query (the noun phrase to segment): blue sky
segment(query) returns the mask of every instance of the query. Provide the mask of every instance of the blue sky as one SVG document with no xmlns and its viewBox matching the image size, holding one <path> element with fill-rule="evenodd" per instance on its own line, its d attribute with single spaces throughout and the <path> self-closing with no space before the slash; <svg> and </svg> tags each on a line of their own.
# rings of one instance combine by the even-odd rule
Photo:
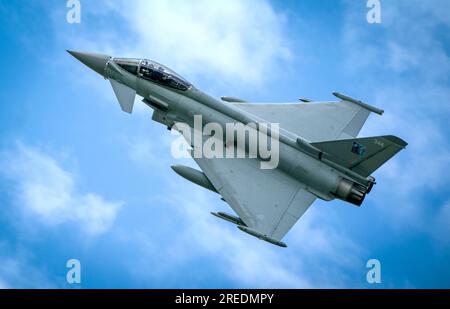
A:
<svg viewBox="0 0 450 309">
<path fill-rule="evenodd" d="M 1 74 L 0 79 L 0 287 L 115 288 L 246 288 L 315 287 L 383 288 L 450 288 L 450 175 L 450 150 L 448 121 L 450 112 L 450 4 L 446 1 L 382 1 L 382 24 L 367 24 L 365 1 L 81 1 L 81 24 L 67 24 L 65 1 L 4 1 L 0 3 Z M 167 65 L 213 96 L 232 95 L 256 102 L 293 102 L 300 96 L 318 100 L 332 99 L 331 92 L 336 90 L 361 99 L 385 110 L 383 117 L 371 116 L 360 136 L 395 134 L 409 142 L 408 148 L 375 173 L 378 183 L 360 209 L 339 201 L 329 203 L 317 201 L 286 237 L 287 249 L 280 249 L 242 233 L 233 226 L 210 215 L 210 211 L 227 211 L 228 207 L 218 197 L 178 177 L 170 168 L 171 164 L 194 164 L 190 161 L 171 158 L 170 144 L 174 137 L 162 126 L 150 121 L 151 111 L 139 103 L 131 116 L 121 112 L 108 83 L 67 54 L 66 49 L 103 52 L 111 55 L 150 58 Z M 72 258 L 80 259 L 82 267 L 82 284 L 73 286 L 66 283 L 66 261 Z M 366 282 L 366 262 L 372 258 L 380 259 L 382 269 L 382 284 L 371 285 Z"/>
</svg>

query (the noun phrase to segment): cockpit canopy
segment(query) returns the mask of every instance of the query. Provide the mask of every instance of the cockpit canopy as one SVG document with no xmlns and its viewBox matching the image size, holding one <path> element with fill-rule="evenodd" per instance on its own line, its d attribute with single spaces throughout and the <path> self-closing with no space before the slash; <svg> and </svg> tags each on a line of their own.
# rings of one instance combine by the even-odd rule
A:
<svg viewBox="0 0 450 309">
<path fill-rule="evenodd" d="M 179 75 L 170 69 L 156 62 L 149 60 L 145 59 L 141 60 L 139 59 L 121 58 L 113 58 L 114 62 L 122 68 L 132 74 L 137 76 L 162 85 L 170 87 L 175 89 L 184 91 L 189 89 L 192 85 Z"/>
</svg>

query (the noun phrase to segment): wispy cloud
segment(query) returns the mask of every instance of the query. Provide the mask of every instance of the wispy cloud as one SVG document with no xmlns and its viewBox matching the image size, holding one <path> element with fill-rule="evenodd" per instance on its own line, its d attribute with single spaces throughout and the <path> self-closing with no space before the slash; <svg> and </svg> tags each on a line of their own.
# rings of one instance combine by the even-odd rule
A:
<svg viewBox="0 0 450 309">
<path fill-rule="evenodd" d="M 217 1 L 197 0 L 188 2 L 179 0 L 163 1 L 149 1 L 141 0 L 132 4 L 127 13 L 123 15 L 136 35 L 137 48 L 182 70 L 191 73 L 203 75 L 207 74 L 211 78 L 234 80 L 238 83 L 257 84 L 267 80 L 265 76 L 271 76 L 270 72 L 277 69 L 276 62 L 289 60 L 290 52 L 284 30 L 286 25 L 284 16 L 276 11 L 265 1 Z M 152 16 L 149 24 L 148 16 Z M 120 12 L 125 12 L 122 7 Z"/>
<path fill-rule="evenodd" d="M 68 222 L 74 222 L 80 224 L 83 231 L 91 235 L 102 233 L 108 230 L 115 220 L 117 212 L 120 208 L 121 203 L 107 201 L 100 195 L 93 193 L 81 193 L 77 192 L 75 175 L 62 168 L 60 163 L 53 157 L 36 148 L 31 147 L 19 142 L 16 149 L 4 150 L 1 154 L 1 162 L 2 174 L 13 182 L 13 192 L 17 204 L 25 216 L 38 218 L 41 223 L 52 226 Z"/>
<path fill-rule="evenodd" d="M 268 81 L 275 74 L 280 72 L 281 63 L 287 63 L 291 58 L 291 52 L 286 32 L 287 20 L 283 14 L 274 10 L 268 1 L 240 1 L 236 0 L 218 1 L 196 0 L 192 1 L 174 0 L 165 1 L 157 0 L 139 0 L 135 1 L 117 1 L 96 4 L 104 11 L 115 12 L 123 27 L 122 32 L 118 33 L 107 27 L 89 27 L 89 36 L 92 41 L 83 36 L 76 38 L 68 35 L 60 36 L 72 45 L 76 42 L 79 46 L 73 48 L 88 48 L 113 53 L 117 56 L 148 57 L 168 65 L 182 73 L 197 78 L 207 80 L 209 85 L 216 86 L 225 84 L 237 87 L 244 85 L 256 86 Z M 91 9 L 96 15 L 86 15 L 84 20 L 103 17 L 100 11 Z"/>
<path fill-rule="evenodd" d="M 433 234 L 436 239 L 441 244 L 448 246 L 450 245 L 450 237 L 447 235 L 450 235 L 450 201 L 447 201 L 444 205 L 438 212 L 435 217 L 435 221 L 430 224 L 433 230 Z"/>
<path fill-rule="evenodd" d="M 403 228 L 434 233 L 429 222 L 444 222 L 434 217 L 449 215 L 436 200 L 443 194 L 442 188 L 450 186 L 450 176 L 442 172 L 450 169 L 450 147 L 448 125 L 450 94 L 449 80 L 450 72 L 450 58 L 445 42 L 450 26 L 450 16 L 441 13 L 448 7 L 448 1 L 400 1 L 383 3 L 382 10 L 383 17 L 380 25 L 363 25 L 359 3 L 349 1 L 347 18 L 343 36 L 344 47 L 348 52 L 348 58 L 343 71 L 352 78 L 358 77 L 358 88 L 364 89 L 375 105 L 383 107 L 386 111 L 385 115 L 372 121 L 364 128 L 364 132 L 387 134 L 396 134 L 409 142 L 407 149 L 377 172 L 382 181 L 373 192 L 377 197 L 374 201 L 379 209 L 387 214 L 388 221 L 396 228 Z"/>
<path fill-rule="evenodd" d="M 20 246 L 14 249 L 11 245 L 0 239 L 0 289 L 21 288 L 55 288 L 56 286 L 54 278 L 43 269 L 39 269 L 39 267 L 33 264 L 34 261 L 32 253 L 26 249 Z"/>
</svg>

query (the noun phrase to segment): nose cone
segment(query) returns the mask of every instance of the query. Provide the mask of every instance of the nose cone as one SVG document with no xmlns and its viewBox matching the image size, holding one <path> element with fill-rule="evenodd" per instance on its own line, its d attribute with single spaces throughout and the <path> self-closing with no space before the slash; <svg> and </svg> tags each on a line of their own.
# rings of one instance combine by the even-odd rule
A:
<svg viewBox="0 0 450 309">
<path fill-rule="evenodd" d="M 79 52 L 67 50 L 67 52 L 84 64 L 93 70 L 102 75 L 104 75 L 105 66 L 110 59 L 111 57 L 107 55 L 100 54 L 94 53 L 89 53 Z"/>
</svg>

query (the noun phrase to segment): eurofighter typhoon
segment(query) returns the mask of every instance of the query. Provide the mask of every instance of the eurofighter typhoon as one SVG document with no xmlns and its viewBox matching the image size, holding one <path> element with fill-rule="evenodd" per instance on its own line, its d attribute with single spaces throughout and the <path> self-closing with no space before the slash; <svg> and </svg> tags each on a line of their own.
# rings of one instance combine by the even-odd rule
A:
<svg viewBox="0 0 450 309">
<path fill-rule="evenodd" d="M 332 93 L 340 100 L 335 102 L 312 102 L 303 98 L 300 103 L 250 103 L 234 97 L 223 97 L 219 100 L 204 93 L 170 69 L 156 62 L 145 59 L 116 58 L 101 54 L 67 51 L 74 57 L 110 82 L 122 110 L 131 114 L 136 95 L 153 110 L 152 119 L 180 133 L 190 147 L 191 155 L 202 171 L 179 165 L 172 166 L 174 171 L 189 181 L 215 192 L 234 210 L 235 215 L 219 212 L 211 214 L 233 223 L 241 230 L 260 239 L 282 247 L 287 247 L 281 240 L 317 198 L 327 201 L 339 199 L 359 207 L 375 183 L 372 173 L 407 145 L 402 139 L 391 135 L 358 138 L 357 135 L 371 112 L 382 115 L 382 110 L 339 93 Z M 229 127 L 243 129 L 243 135 L 239 130 L 229 131 Z"/>
</svg>

